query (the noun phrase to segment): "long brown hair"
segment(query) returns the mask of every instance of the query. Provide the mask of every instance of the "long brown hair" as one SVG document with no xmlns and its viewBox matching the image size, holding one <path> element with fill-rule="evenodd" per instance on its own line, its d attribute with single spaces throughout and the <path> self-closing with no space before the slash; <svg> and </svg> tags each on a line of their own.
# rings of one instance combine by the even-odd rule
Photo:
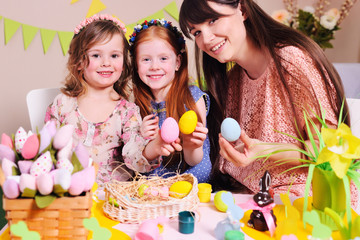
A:
<svg viewBox="0 0 360 240">
<path fill-rule="evenodd" d="M 96 44 L 104 41 L 108 39 L 110 41 L 115 34 L 120 34 L 123 41 L 123 59 L 124 57 L 123 66 L 123 70 L 119 80 L 115 82 L 113 87 L 118 94 L 128 100 L 129 92 L 129 78 L 131 75 L 131 64 L 129 54 L 129 45 L 123 32 L 114 22 L 107 20 L 96 20 L 88 25 L 77 34 L 73 38 L 70 44 L 69 51 L 68 50 L 69 56 L 67 64 L 68 74 L 65 79 L 65 85 L 61 90 L 66 96 L 76 97 L 86 93 L 86 83 L 83 77 L 85 67 L 88 66 L 89 62 L 87 51 Z"/>
<path fill-rule="evenodd" d="M 181 54 L 181 64 L 179 69 L 176 73 L 171 86 L 165 100 L 166 106 L 167 117 L 172 117 L 178 121 L 182 115 L 186 111 L 185 106 L 189 109 L 191 109 L 198 113 L 195 104 L 188 86 L 189 86 L 188 68 L 187 55 L 186 51 L 181 53 L 181 45 L 179 45 L 178 40 L 173 32 L 162 26 L 150 26 L 149 28 L 141 30 L 137 35 L 134 44 L 131 49 L 132 61 L 134 67 L 133 76 L 135 102 L 140 108 L 141 117 L 151 114 L 151 105 L 150 101 L 154 98 L 150 88 L 141 80 L 138 74 L 136 61 L 137 55 L 137 48 L 141 43 L 152 40 L 156 38 L 166 42 L 172 47 L 174 52 L 176 55 Z"/>
<path fill-rule="evenodd" d="M 339 116 L 342 102 L 345 101 L 344 112 L 346 114 L 344 119 L 345 123 L 350 124 L 350 120 L 342 83 L 340 78 L 337 72 L 333 66 L 327 59 L 322 49 L 316 43 L 306 36 L 295 30 L 276 21 L 266 13 L 252 0 L 212 0 L 210 1 L 222 4 L 235 8 L 241 7 L 241 11 L 246 17 L 244 24 L 246 29 L 246 33 L 257 48 L 267 50 L 273 59 L 281 81 L 288 90 L 284 75 L 289 74 L 282 66 L 281 62 L 285 60 L 278 55 L 278 50 L 287 46 L 295 46 L 308 54 L 313 60 L 317 69 L 325 83 L 326 91 L 330 92 L 331 85 L 335 86 L 336 92 L 335 98 L 329 93 L 331 106 L 335 113 Z M 219 174 L 218 165 L 219 152 L 218 137 L 221 122 L 224 118 L 225 112 L 226 100 L 228 91 L 229 77 L 229 63 L 221 63 L 204 52 L 199 56 L 202 53 L 197 49 L 197 65 L 198 77 L 202 69 L 204 75 L 211 100 L 212 107 L 208 117 L 209 135 L 211 146 L 210 154 L 213 164 L 213 177 Z M 191 24 L 200 24 L 210 19 L 220 18 L 224 16 L 211 8 L 208 4 L 208 0 L 184 0 L 181 7 L 180 14 L 180 26 L 185 36 L 190 37 L 189 30 Z M 241 66 L 236 64 L 230 73 L 240 72 Z M 319 103 L 315 100 L 317 114 L 321 115 Z M 290 101 L 293 97 L 289 91 Z M 301 79 L 297 80 L 301 85 Z M 293 105 L 293 111 L 295 114 L 295 109 Z"/>
</svg>

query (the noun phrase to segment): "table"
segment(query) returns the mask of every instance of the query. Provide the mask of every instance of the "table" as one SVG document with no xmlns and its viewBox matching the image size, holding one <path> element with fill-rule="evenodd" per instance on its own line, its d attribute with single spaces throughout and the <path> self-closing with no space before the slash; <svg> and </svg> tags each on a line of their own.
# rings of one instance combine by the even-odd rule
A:
<svg viewBox="0 0 360 240">
<path fill-rule="evenodd" d="M 201 203 L 195 212 L 197 216 L 195 226 L 195 230 L 193 234 L 183 234 L 178 231 L 178 223 L 177 218 L 170 219 L 168 223 L 164 225 L 164 229 L 162 236 L 164 240 L 170 239 L 173 240 L 216 240 L 214 233 L 214 230 L 218 222 L 219 222 L 226 218 L 227 214 L 219 211 L 215 207 L 213 203 L 214 194 L 212 194 L 210 203 Z M 102 200 L 98 203 L 95 203 L 92 211 L 99 222 L 101 226 L 111 229 L 112 235 L 111 239 L 132 240 L 139 228 L 139 224 L 123 224 L 112 220 L 104 216 L 102 210 Z M 271 238 L 268 232 L 259 232 L 250 228 L 245 226 L 242 229 L 245 234 L 245 240 L 255 239 L 249 236 L 258 236 L 255 238 L 264 240 L 269 239 L 274 239 L 276 238 Z M 279 205 L 275 207 L 274 211 L 278 219 L 278 223 L 285 218 L 276 214 L 278 212 L 284 211 L 284 209 L 279 196 L 275 195 L 275 203 Z M 253 195 L 245 194 L 233 194 L 236 203 L 243 203 L 251 199 Z M 7 226 L 7 224 L 0 233 L 0 239 L 5 240 L 10 240 Z M 244 218 L 240 221 L 246 223 L 251 211 L 251 210 L 246 212 Z M 333 234 L 333 239 L 340 239 L 338 231 Z M 304 234 L 311 235 L 311 228 L 307 227 Z M 99 199 L 103 199 L 103 196 L 98 195 Z M 299 224 L 300 227 L 303 224 Z"/>
</svg>

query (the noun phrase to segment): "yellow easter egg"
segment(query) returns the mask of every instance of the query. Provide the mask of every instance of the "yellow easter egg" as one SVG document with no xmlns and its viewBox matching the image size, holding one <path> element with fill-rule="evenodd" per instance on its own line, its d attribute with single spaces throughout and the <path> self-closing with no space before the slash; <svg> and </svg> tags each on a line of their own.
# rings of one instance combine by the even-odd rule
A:
<svg viewBox="0 0 360 240">
<path fill-rule="evenodd" d="M 198 120 L 195 111 L 191 110 L 189 110 L 182 115 L 179 121 L 179 128 L 182 133 L 187 134 L 191 134 L 195 129 Z"/>
<path fill-rule="evenodd" d="M 221 197 L 221 196 L 223 193 L 227 193 L 229 191 L 225 191 L 224 190 L 217 192 L 214 197 L 214 202 L 216 209 L 222 212 L 226 212 L 228 207 L 226 203 L 224 203 Z"/>
<path fill-rule="evenodd" d="M 143 196 L 145 191 L 149 186 L 145 184 L 142 184 L 138 189 L 138 194 L 141 198 Z"/>
<path fill-rule="evenodd" d="M 192 184 L 190 182 L 186 181 L 180 181 L 173 183 L 170 187 L 169 191 L 169 195 L 174 198 L 183 198 L 189 194 L 192 188 Z"/>
</svg>

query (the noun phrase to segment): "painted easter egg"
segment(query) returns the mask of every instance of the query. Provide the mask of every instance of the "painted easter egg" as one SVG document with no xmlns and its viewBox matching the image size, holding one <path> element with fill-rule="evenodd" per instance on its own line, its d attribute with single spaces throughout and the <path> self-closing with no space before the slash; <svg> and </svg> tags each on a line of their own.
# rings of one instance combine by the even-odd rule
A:
<svg viewBox="0 0 360 240">
<path fill-rule="evenodd" d="M 179 127 L 175 119 L 171 117 L 167 117 L 169 118 L 166 118 L 162 125 L 161 130 L 161 138 L 162 138 L 164 142 L 169 143 L 174 142 L 179 136 Z"/>
<path fill-rule="evenodd" d="M 231 118 L 225 118 L 222 123 L 221 126 L 221 134 L 227 141 L 231 142 L 235 141 L 240 137 L 241 131 L 240 125 L 238 123 L 235 119 Z"/>
<path fill-rule="evenodd" d="M 186 134 L 190 134 L 195 130 L 197 123 L 198 120 L 195 111 L 191 110 L 189 110 L 182 115 L 179 121 L 179 128 L 182 133 Z"/>
<path fill-rule="evenodd" d="M 183 198 L 189 194 L 192 188 L 192 184 L 190 182 L 186 181 L 178 181 L 174 183 L 170 186 L 169 193 L 170 193 L 169 195 L 174 198 Z"/>
<path fill-rule="evenodd" d="M 226 212 L 227 208 L 228 210 L 228 206 L 223 200 L 222 195 L 225 194 L 231 194 L 230 192 L 222 190 L 223 191 L 219 191 L 215 194 L 214 198 L 214 202 L 216 209 L 222 212 Z M 235 203 L 235 200 L 234 201 Z"/>
<path fill-rule="evenodd" d="M 146 189 L 150 187 L 146 184 L 141 184 L 139 188 L 138 189 L 138 194 L 141 198 L 144 194 Z"/>
</svg>

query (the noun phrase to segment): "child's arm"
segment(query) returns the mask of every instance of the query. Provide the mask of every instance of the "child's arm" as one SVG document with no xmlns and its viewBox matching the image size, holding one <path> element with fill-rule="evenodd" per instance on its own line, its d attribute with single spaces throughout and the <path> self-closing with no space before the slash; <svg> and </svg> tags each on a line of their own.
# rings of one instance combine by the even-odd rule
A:
<svg viewBox="0 0 360 240">
<path fill-rule="evenodd" d="M 194 132 L 190 134 L 182 134 L 184 158 L 187 164 L 191 166 L 194 166 L 201 162 L 203 158 L 203 144 L 206 138 L 208 131 L 206 127 L 206 108 L 204 98 L 201 98 L 196 102 L 196 106 L 198 110 L 200 117 Z"/>
</svg>

